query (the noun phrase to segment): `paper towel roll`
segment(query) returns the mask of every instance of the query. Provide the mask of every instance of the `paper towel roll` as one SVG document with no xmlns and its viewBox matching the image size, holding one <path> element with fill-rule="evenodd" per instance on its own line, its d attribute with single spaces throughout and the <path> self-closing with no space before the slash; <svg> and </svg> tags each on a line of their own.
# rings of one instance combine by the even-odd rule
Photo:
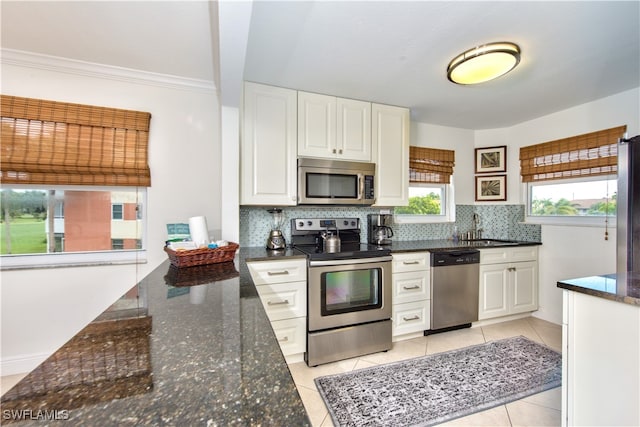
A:
<svg viewBox="0 0 640 427">
<path fill-rule="evenodd" d="M 189 218 L 189 227 L 191 239 L 198 247 L 207 246 L 210 240 L 209 238 L 207 222 L 205 216 L 197 216 Z"/>
</svg>

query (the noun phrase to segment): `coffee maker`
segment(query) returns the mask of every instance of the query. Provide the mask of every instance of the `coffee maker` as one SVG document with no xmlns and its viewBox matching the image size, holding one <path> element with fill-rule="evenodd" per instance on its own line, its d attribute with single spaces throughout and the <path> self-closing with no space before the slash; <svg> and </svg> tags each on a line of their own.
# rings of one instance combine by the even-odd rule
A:
<svg viewBox="0 0 640 427">
<path fill-rule="evenodd" d="M 381 245 L 389 245 L 392 243 L 391 238 L 393 235 L 393 229 L 390 227 L 393 221 L 391 214 L 368 214 L 368 238 L 370 244 Z"/>
</svg>

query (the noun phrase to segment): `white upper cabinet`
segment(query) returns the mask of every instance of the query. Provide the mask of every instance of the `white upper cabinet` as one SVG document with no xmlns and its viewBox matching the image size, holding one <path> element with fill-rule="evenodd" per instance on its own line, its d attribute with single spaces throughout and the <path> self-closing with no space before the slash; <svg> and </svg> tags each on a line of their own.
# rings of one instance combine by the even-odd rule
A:
<svg viewBox="0 0 640 427">
<path fill-rule="evenodd" d="M 313 157 L 367 162 L 371 161 L 371 103 L 367 102 L 340 98 L 325 95 L 298 91 L 298 155 L 302 157 Z"/>
<path fill-rule="evenodd" d="M 244 86 L 243 131 L 241 144 L 240 179 L 240 205 L 297 205 L 297 155 L 296 151 L 297 111 L 297 98 L 295 90 L 281 88 L 246 82 Z"/>
<path fill-rule="evenodd" d="M 375 206 L 408 206 L 409 177 L 410 111 L 406 108 L 376 104 L 372 104 L 372 161 L 376 163 L 376 178 L 375 185 L 376 201 Z"/>
</svg>

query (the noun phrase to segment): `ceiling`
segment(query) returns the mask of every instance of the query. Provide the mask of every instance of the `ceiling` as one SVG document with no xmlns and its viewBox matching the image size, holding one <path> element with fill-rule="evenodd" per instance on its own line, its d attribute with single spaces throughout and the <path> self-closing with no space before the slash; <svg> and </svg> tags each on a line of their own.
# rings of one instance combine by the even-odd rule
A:
<svg viewBox="0 0 640 427">
<path fill-rule="evenodd" d="M 226 0 L 220 4 L 220 64 L 222 100 L 238 101 L 241 79 L 297 89 L 409 107 L 414 120 L 440 125 L 472 129 L 502 128 L 640 86 L 640 1 L 521 2 L 401 1 L 320 1 L 246 2 Z M 2 47 L 209 81 L 216 81 L 217 24 L 218 9 L 205 1 L 42 1 L 2 1 Z M 476 86 L 457 86 L 446 79 L 446 65 L 456 55 L 476 45 L 495 41 L 511 41 L 520 45 L 523 59 L 515 70 L 499 79 Z M 230 13 L 241 9 L 246 15 Z"/>
</svg>

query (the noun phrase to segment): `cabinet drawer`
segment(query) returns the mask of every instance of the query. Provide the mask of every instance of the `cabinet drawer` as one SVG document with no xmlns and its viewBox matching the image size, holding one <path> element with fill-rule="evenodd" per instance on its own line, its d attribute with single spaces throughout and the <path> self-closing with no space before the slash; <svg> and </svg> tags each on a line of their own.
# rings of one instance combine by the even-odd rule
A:
<svg viewBox="0 0 640 427">
<path fill-rule="evenodd" d="M 490 249 L 480 249 L 480 264 L 487 264 L 504 263 L 509 262 L 509 254 L 507 248 L 494 248 Z"/>
<path fill-rule="evenodd" d="M 306 281 L 306 276 L 307 268 L 305 259 L 295 259 L 293 260 L 265 261 L 248 262 L 247 265 L 250 273 L 255 285 L 302 281 Z"/>
<path fill-rule="evenodd" d="M 520 246 L 516 247 L 510 249 L 510 262 L 529 261 L 536 261 L 538 253 L 538 246 Z"/>
<path fill-rule="evenodd" d="M 504 263 L 526 261 L 537 261 L 538 246 L 517 246 L 515 247 L 501 248 L 481 249 L 480 254 L 480 264 L 489 264 Z"/>
<path fill-rule="evenodd" d="M 395 304 L 430 299 L 430 277 L 428 271 L 409 271 L 411 272 L 395 273 L 392 276 L 393 289 L 392 302 Z"/>
<path fill-rule="evenodd" d="M 283 354 L 285 356 L 302 353 L 306 352 L 306 318 L 301 318 L 273 321 L 271 324 Z"/>
<path fill-rule="evenodd" d="M 393 258 L 392 265 L 392 273 L 413 271 L 428 270 L 430 261 L 429 254 L 428 252 L 416 252 L 412 253 L 391 254 Z"/>
<path fill-rule="evenodd" d="M 277 284 L 255 286 L 265 309 L 267 315 L 271 321 L 306 316 L 307 288 L 306 282 L 293 282 Z"/>
<path fill-rule="evenodd" d="M 392 310 L 393 331 L 391 335 L 395 336 L 427 330 L 430 328 L 430 300 L 423 300 L 425 301 L 420 301 L 401 304 L 394 304 Z"/>
</svg>

